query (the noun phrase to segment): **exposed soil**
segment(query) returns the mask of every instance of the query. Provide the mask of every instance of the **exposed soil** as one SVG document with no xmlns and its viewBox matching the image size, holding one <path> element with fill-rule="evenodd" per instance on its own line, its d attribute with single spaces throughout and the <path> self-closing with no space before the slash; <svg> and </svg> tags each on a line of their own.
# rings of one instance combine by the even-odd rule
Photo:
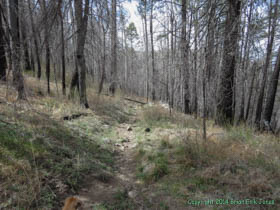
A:
<svg viewBox="0 0 280 210">
<path fill-rule="evenodd" d="M 116 153 L 115 158 L 115 171 L 114 176 L 108 175 L 107 179 L 103 173 L 102 177 L 97 177 L 94 174 L 89 180 L 87 186 L 82 189 L 77 196 L 82 200 L 84 204 L 83 209 L 93 209 L 94 205 L 107 203 L 112 205 L 115 201 L 115 196 L 118 192 L 125 196 L 132 202 L 134 206 L 138 206 L 138 209 L 145 209 L 144 205 L 143 197 L 141 197 L 141 193 L 144 188 L 137 180 L 136 175 L 136 169 L 137 171 L 136 163 L 134 160 L 135 149 L 137 145 L 135 133 L 134 131 L 136 119 L 136 115 L 133 115 L 130 120 L 131 124 L 121 124 L 116 127 L 116 131 L 117 135 L 112 139 L 108 140 L 108 144 L 113 144 L 114 152 Z"/>
</svg>

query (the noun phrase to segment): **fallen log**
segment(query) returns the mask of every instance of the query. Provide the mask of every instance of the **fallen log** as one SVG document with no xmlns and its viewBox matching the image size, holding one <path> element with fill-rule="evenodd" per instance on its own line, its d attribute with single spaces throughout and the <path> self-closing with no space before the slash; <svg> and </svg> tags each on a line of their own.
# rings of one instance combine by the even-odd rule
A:
<svg viewBox="0 0 280 210">
<path fill-rule="evenodd" d="M 139 101 L 128 98 L 124 97 L 123 99 L 137 103 L 141 104 L 142 105 L 146 105 L 146 103 L 144 102 Z"/>
<path fill-rule="evenodd" d="M 65 116 L 64 115 L 63 120 L 71 120 L 76 119 L 82 116 L 86 116 L 89 114 L 85 113 L 80 113 L 78 114 L 74 114 L 69 116 Z"/>
</svg>

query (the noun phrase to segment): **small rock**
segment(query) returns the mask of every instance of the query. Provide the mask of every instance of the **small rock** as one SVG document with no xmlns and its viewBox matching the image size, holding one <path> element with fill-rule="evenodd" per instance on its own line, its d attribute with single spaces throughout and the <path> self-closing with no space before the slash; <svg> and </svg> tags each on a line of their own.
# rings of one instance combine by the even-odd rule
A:
<svg viewBox="0 0 280 210">
<path fill-rule="evenodd" d="M 127 131 L 132 131 L 132 127 L 130 126 L 128 126 L 127 129 Z"/>
<path fill-rule="evenodd" d="M 112 140 L 108 138 L 105 138 L 104 141 L 104 143 L 109 144 L 113 143 L 112 142 Z"/>
<path fill-rule="evenodd" d="M 106 129 L 109 128 L 109 125 L 105 124 L 102 126 Z"/>
<path fill-rule="evenodd" d="M 152 174 L 152 173 L 155 168 L 155 164 L 153 163 L 149 163 L 151 164 L 147 164 L 144 166 L 143 173 L 146 174 Z"/>
<path fill-rule="evenodd" d="M 137 195 L 136 191 L 129 191 L 128 194 L 129 197 L 133 199 L 137 196 Z"/>
<path fill-rule="evenodd" d="M 187 186 L 187 188 L 190 192 L 194 192 L 196 188 L 197 187 L 193 184 L 191 184 Z"/>
<path fill-rule="evenodd" d="M 137 147 L 137 143 L 134 143 L 130 145 L 130 148 L 134 148 Z"/>
<path fill-rule="evenodd" d="M 113 145 L 120 147 L 121 145 L 122 144 L 116 143 Z"/>
<path fill-rule="evenodd" d="M 95 178 L 100 181 L 104 183 L 109 183 L 112 178 L 113 177 L 109 174 L 105 173 L 102 173 L 98 174 Z"/>
<path fill-rule="evenodd" d="M 145 131 L 146 132 L 150 132 L 152 130 L 150 128 L 146 128 Z"/>
<path fill-rule="evenodd" d="M 133 124 L 137 122 L 137 119 L 132 119 L 131 122 Z"/>
<path fill-rule="evenodd" d="M 40 90 L 36 93 L 40 96 L 44 96 L 44 93 Z"/>
</svg>

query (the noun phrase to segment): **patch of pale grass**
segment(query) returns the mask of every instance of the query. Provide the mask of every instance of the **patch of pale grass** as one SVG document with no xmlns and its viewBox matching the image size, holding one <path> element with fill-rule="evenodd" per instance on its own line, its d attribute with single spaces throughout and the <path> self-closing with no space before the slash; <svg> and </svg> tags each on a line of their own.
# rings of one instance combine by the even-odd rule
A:
<svg viewBox="0 0 280 210">
<path fill-rule="evenodd" d="M 17 97 L 17 93 L 14 87 L 12 86 L 11 81 L 8 80 L 7 82 L 0 82 L 0 101 L 11 103 L 16 101 Z"/>
<path fill-rule="evenodd" d="M 152 106 L 150 107 L 146 107 L 142 113 L 142 117 L 145 122 L 150 123 L 162 121 L 167 121 L 171 119 L 170 115 L 169 114 L 163 107 L 159 106 Z"/>
<path fill-rule="evenodd" d="M 125 107 L 119 97 L 115 96 L 116 97 L 111 97 L 102 95 L 98 95 L 93 92 L 90 92 L 88 96 L 88 101 L 90 105 L 92 110 L 98 115 L 104 116 L 104 118 L 109 118 L 107 119 L 111 122 L 108 122 L 109 124 L 115 121 L 119 123 L 124 123 L 129 120 L 128 115 L 128 110 L 125 110 Z"/>
</svg>

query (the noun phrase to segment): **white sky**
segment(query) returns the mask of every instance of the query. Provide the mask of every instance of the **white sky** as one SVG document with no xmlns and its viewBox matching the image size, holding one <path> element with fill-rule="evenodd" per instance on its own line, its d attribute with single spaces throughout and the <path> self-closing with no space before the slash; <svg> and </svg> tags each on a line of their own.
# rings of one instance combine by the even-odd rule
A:
<svg viewBox="0 0 280 210">
<path fill-rule="evenodd" d="M 132 22 L 135 24 L 137 31 L 138 34 L 142 43 L 142 45 L 144 41 L 143 34 L 144 34 L 143 29 L 141 17 L 138 13 L 137 9 L 138 3 L 136 0 L 131 0 L 131 2 L 125 2 L 123 3 L 123 7 L 128 11 L 129 15 L 127 26 Z M 160 25 L 156 19 L 154 19 L 153 26 L 155 34 L 154 37 L 156 37 L 156 34 L 160 32 L 159 30 L 160 26 Z M 156 50 L 158 46 L 156 42 L 156 38 L 154 38 L 154 46 Z M 138 46 L 138 47 L 142 48 L 139 46 Z M 143 48 L 143 44 L 142 46 Z"/>
<path fill-rule="evenodd" d="M 125 9 L 129 12 L 130 17 L 128 23 L 128 24 L 132 22 L 134 22 L 135 25 L 137 29 L 138 34 L 141 35 L 142 33 L 142 27 L 141 18 L 139 14 L 138 15 L 137 7 L 138 3 L 134 0 L 130 1 L 132 2 L 125 2 L 123 5 Z"/>
</svg>

